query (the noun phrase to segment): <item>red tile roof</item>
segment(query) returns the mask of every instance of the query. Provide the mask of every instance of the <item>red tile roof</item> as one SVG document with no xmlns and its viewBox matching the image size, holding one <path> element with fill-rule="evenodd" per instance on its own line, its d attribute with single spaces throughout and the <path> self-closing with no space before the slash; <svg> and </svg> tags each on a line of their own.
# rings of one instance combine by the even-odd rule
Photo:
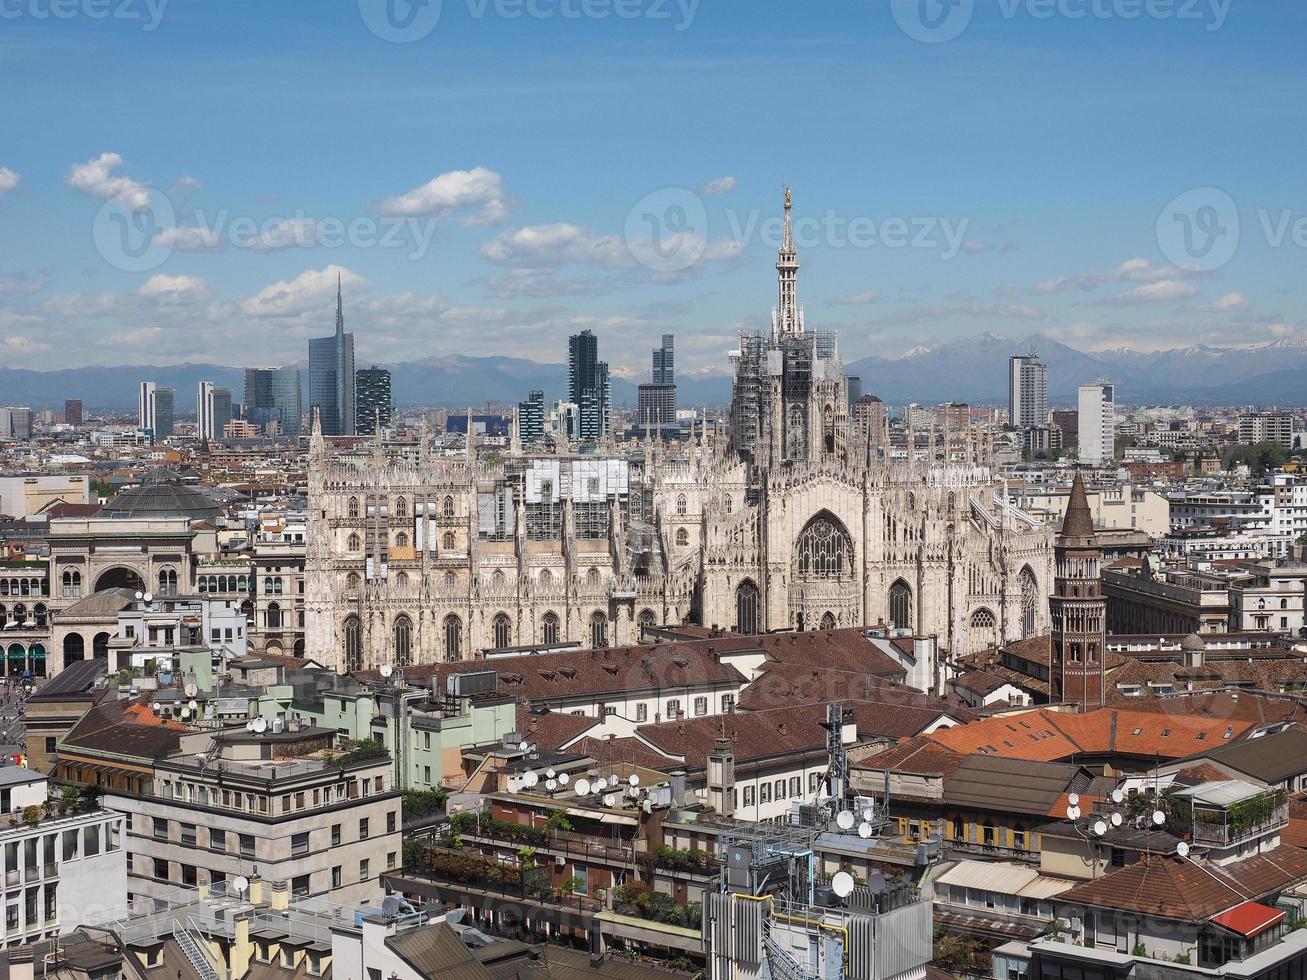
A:
<svg viewBox="0 0 1307 980">
<path fill-rule="evenodd" d="M 1254 938 L 1277 924 L 1285 918 L 1285 913 L 1256 902 L 1248 901 L 1214 917 L 1211 921 L 1248 939 Z"/>
</svg>

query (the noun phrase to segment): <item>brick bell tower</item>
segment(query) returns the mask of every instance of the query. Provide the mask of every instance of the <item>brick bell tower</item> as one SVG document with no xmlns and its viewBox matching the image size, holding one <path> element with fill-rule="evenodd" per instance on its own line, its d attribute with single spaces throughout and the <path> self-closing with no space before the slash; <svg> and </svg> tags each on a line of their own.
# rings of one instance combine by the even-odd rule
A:
<svg viewBox="0 0 1307 980">
<path fill-rule="evenodd" d="M 1081 474 L 1077 470 L 1062 527 L 1055 544 L 1056 581 L 1050 600 L 1052 627 L 1052 660 L 1050 673 L 1053 686 L 1053 701 L 1079 705 L 1083 711 L 1104 704 L 1105 670 L 1106 606 L 1101 579 L 1102 551 L 1098 544 Z"/>
</svg>

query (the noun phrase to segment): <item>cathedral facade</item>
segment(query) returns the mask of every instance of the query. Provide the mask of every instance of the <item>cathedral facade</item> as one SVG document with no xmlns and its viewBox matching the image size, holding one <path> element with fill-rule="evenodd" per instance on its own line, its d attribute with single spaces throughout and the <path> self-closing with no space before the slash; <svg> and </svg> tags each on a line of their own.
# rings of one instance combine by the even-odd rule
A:
<svg viewBox="0 0 1307 980">
<path fill-rule="evenodd" d="M 480 460 L 471 441 L 463 458 L 435 457 L 423 436 L 414 447 L 388 448 L 380 441 L 353 455 L 329 455 L 317 424 L 311 439 L 305 577 L 306 655 L 341 670 L 466 658 L 490 650 L 566 643 L 599 646 L 638 643 L 643 625 L 694 623 L 744 632 L 817 629 L 882 624 L 937 637 L 955 656 L 1048 631 L 1048 593 L 1053 580 L 1053 532 L 1005 502 L 982 435 L 920 447 L 913 436 L 903 460 L 851 431 L 843 368 L 834 334 L 807 331 L 797 299 L 798 263 L 790 232 L 790 199 L 787 191 L 785 235 L 777 266 L 781 291 L 769 334 L 745 334 L 737 351 L 730 429 L 698 430 L 688 444 L 607 442 L 594 453 L 525 453 L 516 442 L 504 459 Z"/>
</svg>

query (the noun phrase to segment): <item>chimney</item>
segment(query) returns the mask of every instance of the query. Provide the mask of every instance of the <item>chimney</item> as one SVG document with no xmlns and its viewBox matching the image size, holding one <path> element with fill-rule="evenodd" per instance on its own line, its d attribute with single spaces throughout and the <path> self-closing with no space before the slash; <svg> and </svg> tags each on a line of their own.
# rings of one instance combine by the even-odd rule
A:
<svg viewBox="0 0 1307 980">
<path fill-rule="evenodd" d="M 786 726 L 784 722 L 781 722 L 777 727 L 777 733 L 783 736 L 786 734 Z"/>
<path fill-rule="evenodd" d="M 686 794 L 686 772 L 678 770 L 670 774 L 670 786 L 672 803 L 677 806 L 684 806 Z"/>
<path fill-rule="evenodd" d="M 8 963 L 8 972 L 10 980 L 33 980 L 34 973 L 33 958 L 33 951 L 31 946 L 21 946 L 12 948 L 7 951 Z"/>
</svg>

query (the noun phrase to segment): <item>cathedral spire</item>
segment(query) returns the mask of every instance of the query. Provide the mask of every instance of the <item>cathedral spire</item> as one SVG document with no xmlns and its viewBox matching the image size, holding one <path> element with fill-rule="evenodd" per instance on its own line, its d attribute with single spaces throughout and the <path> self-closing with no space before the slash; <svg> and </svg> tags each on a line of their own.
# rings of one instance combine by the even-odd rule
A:
<svg viewBox="0 0 1307 980">
<path fill-rule="evenodd" d="M 774 318 L 773 333 L 780 336 L 803 333 L 803 326 L 797 300 L 797 275 L 799 264 L 794 244 L 791 212 L 792 208 L 792 190 L 787 186 L 785 190 L 785 209 L 783 239 L 779 252 L 777 266 L 779 285 L 779 305 Z"/>
</svg>

